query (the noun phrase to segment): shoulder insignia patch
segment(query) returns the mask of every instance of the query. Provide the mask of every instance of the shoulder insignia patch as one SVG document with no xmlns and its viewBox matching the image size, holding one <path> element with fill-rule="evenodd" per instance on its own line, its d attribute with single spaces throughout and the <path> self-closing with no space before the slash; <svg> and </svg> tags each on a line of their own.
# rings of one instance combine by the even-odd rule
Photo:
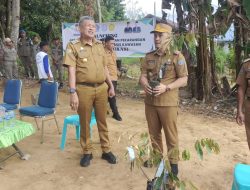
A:
<svg viewBox="0 0 250 190">
<path fill-rule="evenodd" d="M 96 38 L 96 43 L 101 44 L 102 44 L 102 41 L 101 41 L 97 39 Z"/>
<path fill-rule="evenodd" d="M 179 59 L 181 60 L 178 60 L 177 64 L 178 62 L 178 65 L 182 65 L 185 64 L 185 60 L 183 59 Z"/>
<path fill-rule="evenodd" d="M 76 43 L 80 42 L 79 39 L 76 39 L 70 42 L 73 44 L 77 44 Z"/>
</svg>

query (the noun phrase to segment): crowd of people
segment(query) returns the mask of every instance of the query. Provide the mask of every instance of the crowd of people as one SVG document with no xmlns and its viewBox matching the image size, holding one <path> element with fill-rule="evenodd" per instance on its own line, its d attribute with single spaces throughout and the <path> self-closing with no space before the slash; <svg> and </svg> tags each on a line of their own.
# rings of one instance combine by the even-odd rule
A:
<svg viewBox="0 0 250 190">
<path fill-rule="evenodd" d="M 9 79 L 16 79 L 20 78 L 33 79 L 37 79 L 40 81 L 47 79 L 59 82 L 59 89 L 63 89 L 63 78 L 64 72 L 62 64 L 63 60 L 63 49 L 62 44 L 59 37 L 54 38 L 50 44 L 45 41 L 40 41 L 40 37 L 36 35 L 31 38 L 26 35 L 26 31 L 23 29 L 19 31 L 19 37 L 16 48 L 11 38 L 5 38 L 0 44 L 0 73 L 2 78 Z M 42 53 L 48 54 L 42 62 L 39 58 Z M 20 64 L 17 64 L 19 58 Z M 51 63 L 51 70 L 50 67 L 50 61 Z"/>
</svg>

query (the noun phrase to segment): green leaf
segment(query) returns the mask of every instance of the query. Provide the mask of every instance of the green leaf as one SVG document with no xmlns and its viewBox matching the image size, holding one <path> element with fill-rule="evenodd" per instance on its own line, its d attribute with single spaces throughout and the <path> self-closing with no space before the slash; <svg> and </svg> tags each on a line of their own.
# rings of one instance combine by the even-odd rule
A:
<svg viewBox="0 0 250 190">
<path fill-rule="evenodd" d="M 249 20 L 250 18 L 250 5 L 249 0 L 243 0 L 243 3 L 242 4 L 244 9 L 246 13 L 246 15 L 248 18 Z"/>
<path fill-rule="evenodd" d="M 171 170 L 171 168 L 169 160 L 166 159 L 165 162 L 165 167 L 168 172 L 172 171 Z"/>
<path fill-rule="evenodd" d="M 163 183 L 164 171 L 164 169 L 160 177 L 156 179 L 156 182 L 153 189 L 156 190 L 160 189 L 160 187 L 161 187 Z"/>
<path fill-rule="evenodd" d="M 184 150 L 182 153 L 182 159 L 186 161 L 186 160 L 190 160 L 190 152 L 188 150 Z"/>
<path fill-rule="evenodd" d="M 180 182 L 180 190 L 185 190 L 186 188 L 186 186 L 184 182 Z"/>
<path fill-rule="evenodd" d="M 195 148 L 197 153 L 201 160 L 203 159 L 203 153 L 201 145 L 199 141 L 197 140 L 195 144 Z"/>
<path fill-rule="evenodd" d="M 190 185 L 191 190 L 198 190 L 198 188 L 190 181 L 188 181 L 189 187 Z"/>
</svg>

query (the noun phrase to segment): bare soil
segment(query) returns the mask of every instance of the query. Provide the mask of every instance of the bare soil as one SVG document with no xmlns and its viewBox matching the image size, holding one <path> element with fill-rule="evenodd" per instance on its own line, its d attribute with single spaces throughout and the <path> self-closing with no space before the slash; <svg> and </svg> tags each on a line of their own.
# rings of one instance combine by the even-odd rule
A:
<svg viewBox="0 0 250 190">
<path fill-rule="evenodd" d="M 54 121 L 49 121 L 46 123 L 44 144 L 40 144 L 40 138 L 41 132 L 37 130 L 35 134 L 16 144 L 26 153 L 30 154 L 31 158 L 26 161 L 19 159 L 18 155 L 12 157 L 0 165 L 2 169 L 0 171 L 0 190 L 11 190 L 15 189 L 32 190 L 72 190 L 145 190 L 147 180 L 140 170 L 136 168 L 132 173 L 129 168 L 130 166 L 124 155 L 129 142 L 123 139 L 119 144 L 117 139 L 123 134 L 131 134 L 147 132 L 147 125 L 144 112 L 144 104 L 142 99 L 133 99 L 125 97 L 118 97 L 118 105 L 123 121 L 120 122 L 113 120 L 110 114 L 107 118 L 112 149 L 119 161 L 117 165 L 111 165 L 101 159 L 101 152 L 97 128 L 93 127 L 93 141 L 95 149 L 93 153 L 94 158 L 89 167 L 85 168 L 80 167 L 79 162 L 82 154 L 79 142 L 75 138 L 75 127 L 68 127 L 66 146 L 64 152 L 59 149 L 61 137 L 57 132 Z M 190 180 L 201 190 L 225 190 L 231 188 L 233 177 L 233 171 L 235 164 L 240 162 L 250 164 L 250 154 L 246 140 L 245 128 L 237 126 L 236 122 L 216 117 L 208 117 L 191 109 L 185 109 L 185 105 L 182 105 L 179 113 L 178 124 L 180 146 L 181 150 L 188 149 L 191 151 L 191 161 L 180 161 L 180 178 L 186 180 Z M 205 137 L 214 139 L 220 145 L 221 151 L 219 155 L 205 153 L 204 160 L 200 161 L 194 149 L 194 144 L 197 139 L 205 138 Z M 69 103 L 69 95 L 62 90 L 59 94 L 59 103 L 56 114 L 62 129 L 64 117 L 75 113 L 70 110 Z M 39 85 L 25 82 L 22 98 L 22 106 L 26 106 L 31 105 L 30 94 L 36 94 L 39 90 Z M 9 147 L 0 150 L 0 158 L 4 157 L 13 152 L 13 148 Z M 150 178 L 153 178 L 155 169 L 144 169 Z M 36 128 L 34 120 L 25 116 L 24 120 L 33 124 L 34 128 Z"/>
</svg>

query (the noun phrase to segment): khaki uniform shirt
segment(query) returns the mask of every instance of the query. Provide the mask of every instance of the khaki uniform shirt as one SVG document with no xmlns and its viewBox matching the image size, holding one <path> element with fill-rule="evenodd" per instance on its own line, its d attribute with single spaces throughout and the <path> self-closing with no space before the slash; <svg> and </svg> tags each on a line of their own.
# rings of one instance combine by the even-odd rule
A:
<svg viewBox="0 0 250 190">
<path fill-rule="evenodd" d="M 62 45 L 54 46 L 56 45 L 52 46 L 51 51 L 51 53 L 52 59 L 56 61 L 57 63 L 62 61 L 63 59 L 63 49 Z"/>
<path fill-rule="evenodd" d="M 18 46 L 17 45 L 18 49 L 18 55 L 21 56 L 28 56 L 32 57 L 33 56 L 33 52 L 32 41 L 29 39 L 28 38 L 24 39 L 20 38 L 17 44 Z"/>
<path fill-rule="evenodd" d="M 167 85 L 173 82 L 179 78 L 187 76 L 188 74 L 186 62 L 184 57 L 180 52 L 176 52 L 172 55 L 168 55 L 166 54 L 161 56 L 156 52 L 158 51 L 154 51 L 147 54 L 141 69 L 142 74 L 146 74 L 147 76 L 148 81 L 152 80 L 153 79 L 161 78 L 160 81 L 162 84 Z M 159 106 L 177 106 L 179 102 L 178 99 L 178 95 L 179 89 L 172 89 L 172 90 L 165 92 L 158 96 L 155 96 L 147 94 L 145 99 L 145 103 L 150 105 Z"/>
<path fill-rule="evenodd" d="M 110 51 L 107 49 L 105 49 L 105 50 L 107 57 L 107 66 L 108 68 L 111 81 L 117 81 L 118 79 L 117 64 L 116 65 L 117 56 L 115 52 L 114 51 Z"/>
<path fill-rule="evenodd" d="M 92 83 L 102 83 L 106 80 L 105 67 L 107 65 L 107 61 L 105 53 L 104 48 L 101 41 L 94 40 L 92 45 L 90 45 L 84 41 L 80 41 L 80 39 L 78 39 L 68 43 L 65 54 L 64 59 L 64 65 L 76 67 L 76 81 L 77 83 L 81 82 Z"/>
<path fill-rule="evenodd" d="M 3 53 L 4 51 L 3 57 L 3 59 L 6 63 L 6 61 L 9 62 L 7 61 L 15 62 L 17 59 L 17 53 L 15 49 L 16 48 L 10 48 L 12 49 L 5 47 L 3 47 Z"/>
<path fill-rule="evenodd" d="M 248 59 L 246 59 L 243 64 L 237 78 L 236 83 L 241 86 L 246 87 L 246 96 L 249 97 L 250 97 L 250 58 Z"/>
</svg>

